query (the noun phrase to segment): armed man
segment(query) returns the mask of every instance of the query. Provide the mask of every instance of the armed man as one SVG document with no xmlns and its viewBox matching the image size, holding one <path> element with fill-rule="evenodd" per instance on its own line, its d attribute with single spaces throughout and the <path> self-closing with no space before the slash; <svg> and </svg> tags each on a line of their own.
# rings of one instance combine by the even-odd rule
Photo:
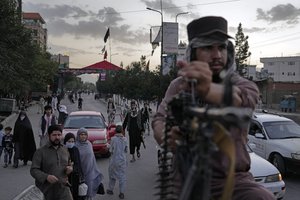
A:
<svg viewBox="0 0 300 200">
<path fill-rule="evenodd" d="M 199 107 L 209 106 L 218 108 L 224 106 L 224 99 L 231 95 L 231 107 L 254 109 L 258 100 L 258 88 L 254 83 L 238 75 L 235 71 L 234 47 L 227 32 L 227 22 L 224 18 L 216 16 L 208 16 L 194 20 L 188 24 L 187 29 L 189 43 L 186 52 L 186 61 L 180 61 L 176 64 L 180 67 L 177 78 L 171 82 L 152 122 L 152 126 L 154 131 L 154 136 L 158 144 L 162 145 L 164 141 L 166 118 L 168 105 L 176 95 L 183 91 L 188 91 L 194 89 L 197 102 Z M 224 126 L 229 129 L 227 129 L 235 147 L 235 160 L 232 191 L 231 197 L 226 200 L 271 200 L 275 199 L 273 195 L 262 186 L 258 185 L 249 171 L 250 167 L 250 158 L 246 148 L 247 138 L 247 128 L 241 128 Z M 212 172 L 209 183 L 202 183 L 210 186 L 209 199 L 221 199 L 224 187 L 226 187 L 226 180 L 228 173 L 229 161 L 225 154 L 219 150 L 215 150 L 210 157 L 210 165 Z M 169 132 L 170 138 L 167 143 L 175 154 L 182 137 L 182 130 L 177 126 L 173 126 Z M 178 174 L 175 179 L 182 186 L 185 174 Z M 225 79 L 230 79 L 232 86 L 229 91 L 224 85 Z M 192 89 L 189 80 L 194 80 L 195 84 Z M 181 188 L 176 190 L 180 194 L 183 189 Z M 200 185 L 195 185 L 196 188 L 202 186 Z"/>
</svg>

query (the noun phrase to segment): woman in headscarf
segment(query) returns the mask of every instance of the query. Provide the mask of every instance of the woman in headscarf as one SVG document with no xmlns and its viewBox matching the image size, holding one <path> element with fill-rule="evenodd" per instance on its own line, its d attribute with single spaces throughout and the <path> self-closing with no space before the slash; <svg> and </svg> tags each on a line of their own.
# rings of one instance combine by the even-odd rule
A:
<svg viewBox="0 0 300 200">
<path fill-rule="evenodd" d="M 93 150 L 92 145 L 88 139 L 88 133 L 86 129 L 84 128 L 80 128 L 77 132 L 76 144 L 75 144 L 79 151 L 80 155 L 81 165 L 84 177 L 85 177 L 85 182 L 88 186 L 88 190 L 86 198 L 87 200 L 91 200 L 96 196 L 99 186 L 103 179 L 103 175 L 102 174 L 98 168 L 94 154 Z"/>
<path fill-rule="evenodd" d="M 15 123 L 13 136 L 14 148 L 15 153 L 14 156 L 14 167 L 17 168 L 19 163 L 19 159 L 22 160 L 24 165 L 27 165 L 27 162 L 32 160 L 33 155 L 36 150 L 36 146 L 32 127 L 31 123 L 25 111 L 21 111 Z"/>
<path fill-rule="evenodd" d="M 71 161 L 73 165 L 73 171 L 68 176 L 69 183 L 71 184 L 71 189 L 72 195 L 74 200 L 80 200 L 84 198 L 79 196 L 78 195 L 78 187 L 80 183 L 84 181 L 84 177 L 81 166 L 80 154 L 78 149 L 75 145 L 75 143 L 76 139 L 74 134 L 69 132 L 69 133 L 66 134 L 64 138 L 64 144 L 68 149 L 70 156 Z"/>
</svg>

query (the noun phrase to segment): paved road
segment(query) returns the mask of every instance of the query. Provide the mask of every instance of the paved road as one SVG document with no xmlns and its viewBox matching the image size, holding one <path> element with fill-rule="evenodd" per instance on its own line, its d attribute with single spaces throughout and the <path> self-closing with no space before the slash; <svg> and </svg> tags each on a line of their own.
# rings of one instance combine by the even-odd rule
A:
<svg viewBox="0 0 300 200">
<path fill-rule="evenodd" d="M 142 157 L 136 163 L 129 163 L 127 173 L 128 181 L 126 189 L 125 199 L 139 200 L 137 199 L 149 200 L 158 199 L 152 194 L 156 193 L 155 187 L 157 178 L 155 174 L 157 173 L 156 156 L 156 144 L 152 136 L 147 136 L 145 141 L 147 148 L 141 150 Z M 34 182 L 33 178 L 29 175 L 30 162 L 28 166 L 21 166 L 17 169 L 10 167 L 5 169 L 0 166 L 0 175 L 1 179 L 0 184 L 0 200 L 24 199 L 34 199 L 37 200 L 41 198 L 33 186 Z M 300 195 L 299 187 L 300 187 L 300 175 L 293 175 L 285 179 L 287 189 L 287 193 L 284 199 L 289 200 L 298 200 Z M 101 111 L 105 114 L 106 105 L 101 101 L 94 101 L 92 95 L 88 96 L 84 96 L 83 110 L 92 110 Z M 28 113 L 29 117 L 34 128 L 34 132 L 37 133 L 37 128 L 41 114 L 37 114 L 37 108 L 35 105 L 29 108 Z M 105 177 L 104 181 L 105 187 L 108 183 L 108 159 L 97 158 L 97 162 Z M 116 190 L 115 195 L 111 196 L 107 195 L 101 196 L 98 195 L 96 199 L 107 200 L 118 200 L 118 190 Z M 13 126 L 18 115 L 14 115 L 4 122 L 6 126 Z M 66 99 L 61 103 L 67 105 L 69 112 L 77 110 L 76 104 L 70 104 Z M 36 144 L 39 144 L 38 138 L 36 134 Z M 24 195 L 21 199 L 22 193 L 28 195 L 27 198 Z M 0 164 L 3 165 L 3 157 Z M 154 106 L 152 110 L 155 110 Z"/>
<path fill-rule="evenodd" d="M 146 145 L 146 149 L 141 148 L 141 158 L 134 163 L 128 163 L 127 178 L 128 180 L 125 195 L 125 199 L 136 199 L 151 200 L 156 199 L 153 194 L 156 192 L 154 188 L 156 184 L 157 163 L 156 154 L 156 143 L 152 136 L 147 136 L 145 141 Z M 21 166 L 16 169 L 11 166 L 5 169 L 1 167 L 0 172 L 1 181 L 0 182 L 0 200 L 8 200 L 33 199 L 38 200 L 40 198 L 35 187 L 33 187 L 34 181 L 29 172 L 31 163 L 29 162 L 28 166 Z M 102 111 L 106 118 L 106 105 L 101 101 L 95 101 L 91 95 L 89 96 L 84 96 L 83 110 L 89 110 Z M 36 144 L 39 144 L 37 135 L 38 125 L 41 114 L 37 114 L 37 107 L 35 106 L 30 107 L 27 112 L 33 127 L 36 138 Z M 108 163 L 109 159 L 97 158 L 97 163 L 104 176 L 104 186 L 108 185 Z M 102 196 L 98 195 L 96 199 L 107 200 L 111 200 L 118 199 L 118 190 L 115 190 L 115 194 L 113 196 L 107 195 Z M 77 110 L 77 104 L 70 104 L 66 99 L 61 103 L 67 105 L 69 112 Z M 4 126 L 13 126 L 18 115 L 13 115 Z M 130 158 L 128 154 L 128 161 Z"/>
</svg>

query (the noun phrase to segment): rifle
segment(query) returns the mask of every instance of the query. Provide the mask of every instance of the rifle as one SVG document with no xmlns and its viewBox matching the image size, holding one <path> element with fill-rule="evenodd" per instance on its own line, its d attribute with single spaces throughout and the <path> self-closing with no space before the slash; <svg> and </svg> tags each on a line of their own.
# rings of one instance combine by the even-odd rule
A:
<svg viewBox="0 0 300 200">
<path fill-rule="evenodd" d="M 221 199 L 226 200 L 230 199 L 233 191 L 233 179 L 235 163 L 235 153 L 234 144 L 229 134 L 223 124 L 227 127 L 239 125 L 239 127 L 243 127 L 247 126 L 252 114 L 252 109 L 231 107 L 220 108 L 204 107 L 199 107 L 196 103 L 194 88 L 195 83 L 191 82 L 191 93 L 182 92 L 170 101 L 167 108 L 167 113 L 164 136 L 164 141 L 162 145 L 161 162 L 159 166 L 160 172 L 158 173 L 160 177 L 158 181 L 159 183 L 157 196 L 158 194 L 161 200 L 208 200 L 211 198 L 210 193 L 210 182 L 212 174 L 210 163 L 212 153 L 218 150 L 222 151 L 228 156 L 230 163 L 228 174 L 223 194 Z M 168 144 L 168 139 L 170 139 L 170 131 L 173 126 L 178 126 L 181 132 L 181 138 L 177 143 L 177 147 L 176 152 L 172 152 Z M 177 182 L 179 177 L 180 183 Z"/>
</svg>

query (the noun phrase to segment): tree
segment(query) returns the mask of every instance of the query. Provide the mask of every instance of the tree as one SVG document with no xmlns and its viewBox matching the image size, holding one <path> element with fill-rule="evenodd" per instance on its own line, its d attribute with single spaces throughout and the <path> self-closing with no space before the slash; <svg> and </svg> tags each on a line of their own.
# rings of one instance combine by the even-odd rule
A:
<svg viewBox="0 0 300 200">
<path fill-rule="evenodd" d="M 247 72 L 247 58 L 251 56 L 251 52 L 247 51 L 249 50 L 248 40 L 248 36 L 245 36 L 243 32 L 242 26 L 241 22 L 238 27 L 237 34 L 236 32 L 235 39 L 235 59 L 237 67 L 237 70 L 240 75 L 245 76 Z"/>
<path fill-rule="evenodd" d="M 35 43 L 34 45 L 31 39 L 31 32 L 23 26 L 20 20 L 20 13 L 18 13 L 17 8 L 16 1 L 6 0 L 1 0 L 0 3 L 0 72 L 1 76 L 0 83 L 0 94 L 4 95 L 11 94 L 21 96 L 27 95 L 32 91 L 41 91 L 46 90 L 47 85 L 52 83 L 54 75 L 57 73 L 58 65 L 50 60 L 50 54 L 42 50 Z"/>
</svg>

